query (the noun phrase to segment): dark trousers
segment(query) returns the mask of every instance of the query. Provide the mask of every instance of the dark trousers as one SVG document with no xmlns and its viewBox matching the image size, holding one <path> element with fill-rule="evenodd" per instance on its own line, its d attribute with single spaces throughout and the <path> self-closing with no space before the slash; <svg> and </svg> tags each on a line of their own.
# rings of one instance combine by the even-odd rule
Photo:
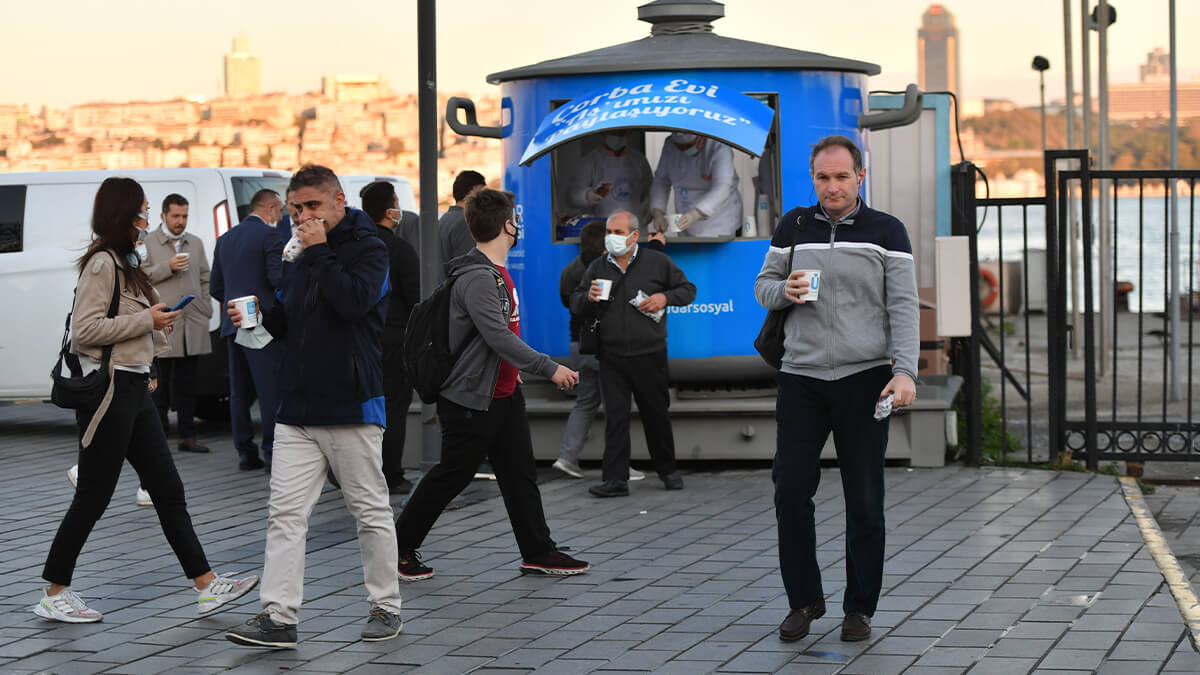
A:
<svg viewBox="0 0 1200 675">
<path fill-rule="evenodd" d="M 57 531 L 44 567 L 43 578 L 52 583 L 70 585 L 79 554 L 93 528 L 108 506 L 118 481 L 124 460 L 128 460 L 151 495 L 162 529 L 186 576 L 194 579 L 211 570 L 196 535 L 186 506 L 184 488 L 171 456 L 156 409 L 147 392 L 148 377 L 119 370 L 115 372 L 114 395 L 107 411 L 97 428 L 90 447 L 80 449 L 78 461 L 78 483 L 72 502 Z M 92 411 L 77 411 L 76 417 L 80 438 L 92 418 Z"/>
<path fill-rule="evenodd" d="M 630 429 L 631 409 L 631 398 L 636 401 L 648 448 L 654 469 L 661 477 L 676 471 L 675 449 L 669 413 L 669 381 L 667 361 L 667 350 L 663 350 L 646 355 L 611 357 L 600 354 L 599 376 L 602 397 L 605 408 L 605 446 L 602 462 L 602 480 L 628 480 L 631 451 Z"/>
<path fill-rule="evenodd" d="M 418 549 L 446 506 L 470 483 L 481 461 L 486 457 L 492 465 L 521 555 L 526 559 L 556 549 L 555 543 L 550 537 L 536 480 L 537 476 L 523 394 L 519 386 L 511 397 L 493 400 L 488 411 L 470 410 L 441 397 L 437 409 L 442 431 L 442 453 L 440 462 L 421 479 L 396 521 L 397 542 L 400 549 Z"/>
<path fill-rule="evenodd" d="M 389 487 L 395 486 L 405 478 L 402 462 L 405 440 L 408 411 L 413 399 L 413 386 L 406 376 L 403 363 L 403 343 L 383 346 L 384 389 L 387 423 L 382 442 L 382 465 L 384 476 Z"/>
<path fill-rule="evenodd" d="M 833 435 L 843 487 L 846 515 L 846 568 L 847 586 L 843 602 L 844 613 L 860 612 L 873 617 L 881 590 L 885 539 L 884 500 L 884 459 L 888 436 L 888 418 L 878 422 L 872 418 L 878 396 L 892 376 L 890 367 L 884 365 L 831 382 L 782 372 L 777 374 L 777 448 L 773 468 L 781 573 L 792 610 L 802 608 L 824 598 L 817 559 L 813 501 L 820 479 L 819 456 L 831 430 Z"/>
<path fill-rule="evenodd" d="M 247 459 L 258 457 L 258 449 L 254 442 L 254 430 L 249 411 L 256 396 L 259 403 L 262 426 L 261 446 L 263 457 L 270 464 L 273 450 L 275 418 L 279 404 L 278 388 L 285 344 L 279 340 L 274 340 L 263 349 L 248 349 L 236 344 L 233 336 L 227 336 L 226 341 L 229 366 L 231 423 L 234 442 L 240 458 Z"/>
<path fill-rule="evenodd" d="M 194 415 L 196 404 L 196 375 L 199 356 L 187 356 L 176 358 L 159 358 L 157 362 L 158 387 L 152 396 L 165 434 L 169 430 L 168 412 L 171 407 L 177 411 L 178 434 L 181 439 L 195 437 Z"/>
</svg>

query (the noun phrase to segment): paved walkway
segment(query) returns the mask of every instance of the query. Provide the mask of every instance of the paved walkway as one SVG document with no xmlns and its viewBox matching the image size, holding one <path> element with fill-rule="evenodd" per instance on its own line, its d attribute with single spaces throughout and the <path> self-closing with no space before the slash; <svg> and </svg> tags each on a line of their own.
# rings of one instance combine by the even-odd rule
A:
<svg viewBox="0 0 1200 675">
<path fill-rule="evenodd" d="M 1200 661 L 1161 574 L 1148 552 L 1116 480 L 1109 476 L 1012 469 L 887 469 L 888 541 L 885 586 L 871 641 L 854 644 L 838 641 L 844 580 L 842 496 L 836 470 L 825 470 L 817 499 L 820 557 L 831 610 L 803 641 L 781 644 L 775 630 L 788 608 L 779 576 L 769 470 L 685 472 L 686 491 L 667 493 L 652 479 L 633 484 L 629 499 L 597 500 L 585 495 L 586 484 L 543 471 L 543 496 L 555 538 L 594 565 L 593 573 L 564 579 L 521 577 L 517 550 L 494 484 L 476 482 L 461 507 L 444 514 L 421 552 L 439 574 L 429 581 L 403 585 L 405 633 L 389 643 L 362 643 L 356 638 L 367 613 L 353 523 L 335 489 L 324 492 L 312 520 L 299 649 L 273 652 L 237 647 L 223 640 L 221 631 L 258 611 L 256 596 L 219 615 L 197 618 L 194 598 L 159 530 L 153 511 L 134 506 L 135 479 L 129 470 L 79 562 L 76 588 L 107 616 L 102 624 L 66 625 L 40 621 L 28 609 L 39 599 L 39 574 L 51 538 L 72 493 L 62 473 L 74 458 L 71 416 L 45 405 L 0 407 L 0 672 L 280 672 L 428 673 L 739 672 L 832 673 L 1200 673 Z M 218 434 L 206 435 L 212 456 L 177 455 L 197 529 L 218 571 L 260 571 L 265 531 L 266 476 L 234 471 L 234 451 Z"/>
</svg>

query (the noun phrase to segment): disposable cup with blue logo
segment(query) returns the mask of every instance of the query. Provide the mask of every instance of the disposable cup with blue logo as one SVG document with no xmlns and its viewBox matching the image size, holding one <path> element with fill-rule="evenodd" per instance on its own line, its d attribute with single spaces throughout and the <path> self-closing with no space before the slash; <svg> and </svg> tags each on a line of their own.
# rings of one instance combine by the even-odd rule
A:
<svg viewBox="0 0 1200 675">
<path fill-rule="evenodd" d="M 808 292 L 799 298 L 807 302 L 813 302 L 818 300 L 821 277 L 821 270 L 817 269 L 803 269 L 798 271 L 803 273 L 802 278 L 808 281 L 809 285 Z"/>
<path fill-rule="evenodd" d="M 257 307 L 257 298 L 253 295 L 249 295 L 233 299 L 234 306 L 241 315 L 241 328 L 252 328 L 259 325 L 259 317 Z"/>
</svg>

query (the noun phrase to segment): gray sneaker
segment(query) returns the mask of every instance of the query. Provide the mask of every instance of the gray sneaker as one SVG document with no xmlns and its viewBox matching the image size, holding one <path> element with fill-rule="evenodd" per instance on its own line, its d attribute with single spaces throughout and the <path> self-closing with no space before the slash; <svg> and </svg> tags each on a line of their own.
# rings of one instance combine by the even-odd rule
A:
<svg viewBox="0 0 1200 675">
<path fill-rule="evenodd" d="M 393 639 L 399 635 L 403 626 L 400 616 L 392 613 L 380 607 L 372 607 L 366 625 L 361 634 L 362 641 L 383 641 Z"/>
</svg>

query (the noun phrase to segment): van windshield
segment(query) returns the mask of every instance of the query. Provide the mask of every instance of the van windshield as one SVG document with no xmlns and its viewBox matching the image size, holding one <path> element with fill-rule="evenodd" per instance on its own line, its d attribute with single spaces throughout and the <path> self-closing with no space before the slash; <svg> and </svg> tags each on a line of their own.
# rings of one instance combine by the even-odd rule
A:
<svg viewBox="0 0 1200 675">
<path fill-rule="evenodd" d="M 236 176 L 231 178 L 237 212 L 236 222 L 240 222 L 250 215 L 250 203 L 253 197 L 259 190 L 268 189 L 275 191 L 282 201 L 285 196 L 289 178 L 282 176 Z"/>
</svg>

